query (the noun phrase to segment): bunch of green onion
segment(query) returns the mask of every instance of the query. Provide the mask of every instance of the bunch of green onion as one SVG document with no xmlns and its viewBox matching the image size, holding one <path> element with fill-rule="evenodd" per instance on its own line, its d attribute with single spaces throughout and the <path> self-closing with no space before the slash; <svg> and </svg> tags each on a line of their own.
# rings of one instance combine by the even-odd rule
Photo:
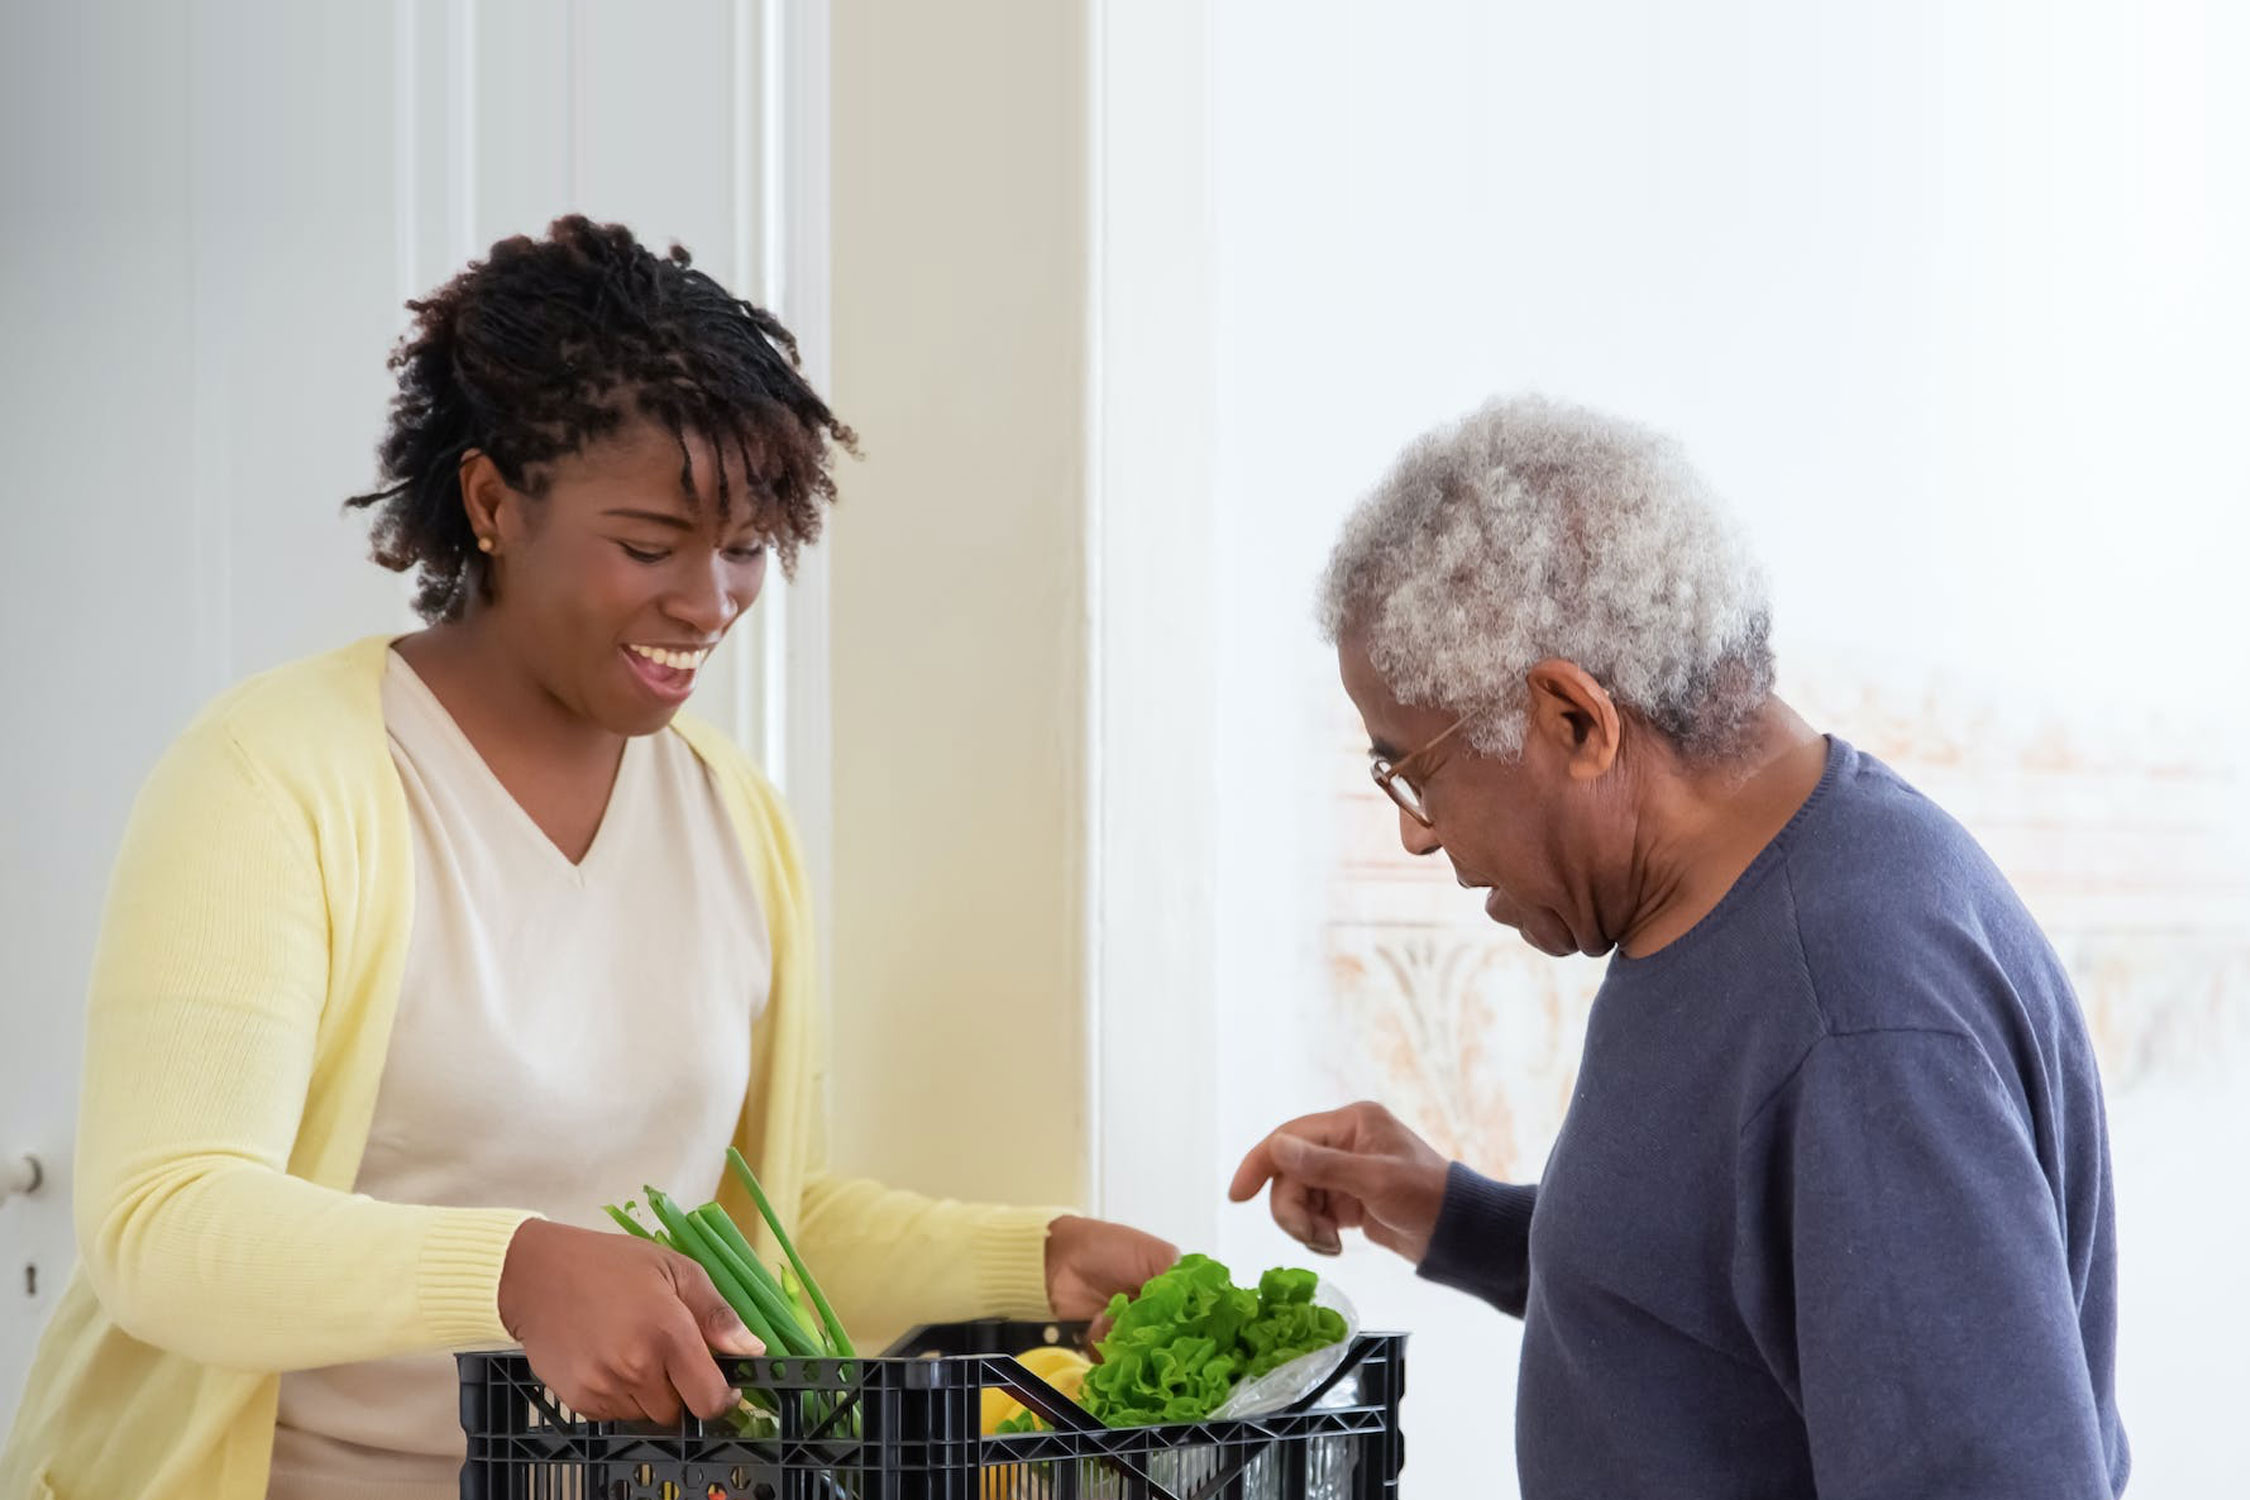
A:
<svg viewBox="0 0 2250 1500">
<path fill-rule="evenodd" d="M 633 1216 L 634 1204 L 605 1205 L 605 1212 L 629 1233 L 664 1245 L 695 1260 L 748 1329 L 765 1345 L 769 1358 L 853 1358 L 856 1354 L 841 1322 L 791 1240 L 770 1201 L 738 1149 L 729 1148 L 728 1163 L 772 1231 L 787 1261 L 777 1277 L 760 1261 L 732 1219 L 716 1201 L 688 1211 L 654 1186 L 643 1189 L 659 1227 L 651 1231 Z M 773 1412 L 772 1393 L 751 1392 L 752 1401 Z M 817 1419 L 816 1405 L 808 1394 L 805 1408 L 808 1424 Z"/>
</svg>

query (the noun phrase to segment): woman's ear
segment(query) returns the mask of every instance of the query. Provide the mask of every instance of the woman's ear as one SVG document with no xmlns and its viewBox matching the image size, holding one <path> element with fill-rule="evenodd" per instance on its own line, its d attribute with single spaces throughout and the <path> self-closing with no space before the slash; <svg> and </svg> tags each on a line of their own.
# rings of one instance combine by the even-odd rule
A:
<svg viewBox="0 0 2250 1500">
<path fill-rule="evenodd" d="M 1607 773 L 1621 748 L 1621 717 L 1615 703 L 1606 690 L 1573 661 L 1551 657 L 1534 665 L 1526 674 L 1529 702 L 1529 733 L 1544 738 L 1558 754 L 1573 779 L 1590 780 Z"/>
<path fill-rule="evenodd" d="M 488 554 L 495 552 L 504 542 L 504 528 L 513 518 L 508 514 L 513 508 L 513 492 L 489 455 L 478 449 L 469 449 L 463 454 L 458 471 L 459 488 L 465 513 L 479 550 Z"/>
</svg>

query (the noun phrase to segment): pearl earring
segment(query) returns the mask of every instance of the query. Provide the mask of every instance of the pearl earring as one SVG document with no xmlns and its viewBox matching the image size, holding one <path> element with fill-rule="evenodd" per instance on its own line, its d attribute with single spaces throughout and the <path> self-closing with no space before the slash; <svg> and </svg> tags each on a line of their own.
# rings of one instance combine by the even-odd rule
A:
<svg viewBox="0 0 2250 1500">
<path fill-rule="evenodd" d="M 477 545 L 480 551 L 490 555 L 494 550 L 494 542 L 489 536 L 479 536 Z"/>
</svg>

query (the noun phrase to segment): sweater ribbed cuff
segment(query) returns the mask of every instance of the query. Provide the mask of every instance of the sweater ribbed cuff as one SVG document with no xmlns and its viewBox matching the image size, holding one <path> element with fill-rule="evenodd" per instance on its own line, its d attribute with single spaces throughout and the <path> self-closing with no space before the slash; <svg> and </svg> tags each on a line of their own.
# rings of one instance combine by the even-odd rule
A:
<svg viewBox="0 0 2250 1500">
<path fill-rule="evenodd" d="M 1053 1315 L 1048 1293 L 1046 1247 L 1049 1225 L 1057 1218 L 1074 1211 L 1066 1208 L 993 1208 L 982 1214 L 971 1237 L 970 1254 L 978 1302 L 988 1316 L 1047 1318 Z"/>
<path fill-rule="evenodd" d="M 450 1349 L 509 1344 L 513 1340 L 498 1314 L 498 1293 L 509 1246 L 519 1226 L 538 1215 L 518 1210 L 446 1209 L 436 1214 L 424 1240 L 417 1268 L 417 1296 L 421 1311 L 435 1339 Z"/>
<path fill-rule="evenodd" d="M 1496 1182 L 1455 1161 L 1449 1168 L 1445 1196 L 1428 1248 L 1416 1272 L 1422 1278 L 1475 1295 L 1510 1314 L 1521 1317 L 1528 1291 L 1529 1234 L 1537 1188 Z"/>
</svg>

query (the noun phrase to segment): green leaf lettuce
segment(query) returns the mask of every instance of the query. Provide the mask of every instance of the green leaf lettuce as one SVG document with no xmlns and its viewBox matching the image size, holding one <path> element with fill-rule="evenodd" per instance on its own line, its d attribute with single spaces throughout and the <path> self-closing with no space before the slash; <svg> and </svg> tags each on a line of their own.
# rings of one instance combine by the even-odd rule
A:
<svg viewBox="0 0 2250 1500">
<path fill-rule="evenodd" d="M 1083 1402 L 1096 1418 L 1113 1427 L 1196 1422 L 1208 1418 L 1244 1379 L 1261 1376 L 1297 1357 L 1343 1340 L 1346 1330 L 1341 1314 L 1313 1303 L 1318 1278 L 1310 1271 L 1276 1268 L 1263 1275 L 1255 1292 L 1234 1285 L 1223 1263 L 1192 1253 L 1144 1285 L 1137 1298 L 1118 1293 L 1106 1311 L 1114 1326 L 1099 1347 L 1102 1360 L 1086 1377 Z"/>
</svg>

